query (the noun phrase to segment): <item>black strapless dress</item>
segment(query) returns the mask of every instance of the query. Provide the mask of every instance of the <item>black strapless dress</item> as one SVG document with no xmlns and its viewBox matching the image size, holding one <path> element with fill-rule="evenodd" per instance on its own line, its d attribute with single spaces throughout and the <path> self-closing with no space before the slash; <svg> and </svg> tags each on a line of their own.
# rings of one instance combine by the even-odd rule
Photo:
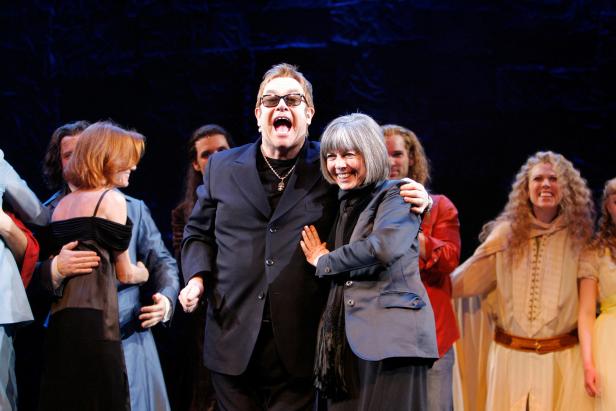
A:
<svg viewBox="0 0 616 411">
<path fill-rule="evenodd" d="M 47 336 L 47 349 L 46 364 L 41 387 L 40 410 L 101 410 L 101 411 L 130 410 L 128 383 L 119 330 L 116 271 L 112 252 L 127 250 L 131 236 L 132 223 L 129 218 L 124 225 L 94 216 L 74 218 L 51 223 L 51 229 L 55 240 L 59 246 L 75 240 L 79 241 L 78 250 L 94 250 L 100 257 L 100 264 L 92 273 L 70 278 L 65 281 L 61 298 L 53 303 Z"/>
</svg>

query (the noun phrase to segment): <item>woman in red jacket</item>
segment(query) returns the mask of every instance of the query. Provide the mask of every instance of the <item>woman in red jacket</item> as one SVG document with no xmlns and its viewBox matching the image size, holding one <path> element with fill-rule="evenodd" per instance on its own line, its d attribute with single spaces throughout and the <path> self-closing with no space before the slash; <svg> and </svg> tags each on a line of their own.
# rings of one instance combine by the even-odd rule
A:
<svg viewBox="0 0 616 411">
<path fill-rule="evenodd" d="M 428 372 L 428 411 L 453 410 L 452 375 L 454 361 L 453 343 L 460 337 L 451 301 L 451 283 L 449 275 L 459 264 L 461 246 L 458 213 L 453 203 L 444 195 L 431 194 L 433 205 L 429 213 L 424 217 L 419 235 L 420 251 L 419 265 L 422 281 L 427 291 L 434 312 L 436 327 L 439 358 Z M 417 137 L 412 131 L 397 125 L 386 125 L 382 127 L 391 165 L 389 179 L 398 179 L 409 177 L 425 186 L 430 179 L 428 161 L 422 146 Z"/>
</svg>

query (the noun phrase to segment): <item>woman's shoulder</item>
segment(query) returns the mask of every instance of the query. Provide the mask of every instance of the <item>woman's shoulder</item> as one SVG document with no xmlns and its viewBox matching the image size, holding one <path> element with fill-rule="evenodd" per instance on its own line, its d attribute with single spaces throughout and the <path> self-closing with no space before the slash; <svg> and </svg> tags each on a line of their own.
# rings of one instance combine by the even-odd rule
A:
<svg viewBox="0 0 616 411">
<path fill-rule="evenodd" d="M 127 219 L 127 206 L 126 199 L 120 191 L 112 189 L 92 191 L 87 201 L 91 210 L 89 216 L 95 216 L 99 218 L 109 220 L 116 223 L 125 224 Z"/>
<path fill-rule="evenodd" d="M 112 205 L 126 204 L 126 198 L 123 193 L 117 190 L 112 189 L 100 194 L 105 196 L 101 202 L 101 206 L 106 203 L 107 206 Z"/>
<path fill-rule="evenodd" d="M 382 193 L 390 191 L 393 193 L 399 193 L 400 187 L 407 182 L 403 180 L 397 180 L 391 179 L 393 180 L 387 180 L 379 182 L 375 184 L 374 193 Z"/>
<path fill-rule="evenodd" d="M 74 191 L 68 192 L 59 199 L 53 210 L 52 220 L 55 221 L 79 217 L 88 217 L 92 216 L 99 198 L 103 190 L 96 190 L 88 191 L 76 190 Z"/>
</svg>

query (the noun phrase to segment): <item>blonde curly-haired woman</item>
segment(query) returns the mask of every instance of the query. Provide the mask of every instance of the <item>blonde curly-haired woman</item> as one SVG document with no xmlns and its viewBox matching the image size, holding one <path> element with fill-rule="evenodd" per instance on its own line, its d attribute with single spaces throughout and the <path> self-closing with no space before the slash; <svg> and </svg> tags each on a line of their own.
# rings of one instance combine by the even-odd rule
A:
<svg viewBox="0 0 616 411">
<path fill-rule="evenodd" d="M 486 411 L 524 411 L 581 410 L 592 409 L 592 399 L 586 395 L 581 384 L 582 372 L 576 328 L 578 297 L 577 279 L 579 258 L 582 247 L 591 238 L 593 208 L 591 194 L 579 173 L 563 155 L 547 151 L 537 153 L 529 158 L 516 176 L 507 204 L 499 216 L 484 226 L 480 238 L 483 242 L 473 255 L 452 273 L 454 296 L 487 295 L 484 303 L 495 329 L 494 339 L 489 349 L 487 368 L 487 388 Z"/>
</svg>

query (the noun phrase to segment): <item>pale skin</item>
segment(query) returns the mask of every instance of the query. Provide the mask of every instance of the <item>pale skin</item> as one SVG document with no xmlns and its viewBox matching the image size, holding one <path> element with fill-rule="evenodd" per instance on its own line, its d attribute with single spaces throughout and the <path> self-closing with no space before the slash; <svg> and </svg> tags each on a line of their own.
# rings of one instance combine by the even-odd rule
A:
<svg viewBox="0 0 616 411">
<path fill-rule="evenodd" d="M 313 225 L 305 226 L 302 232 L 302 240 L 300 240 L 300 245 L 308 263 L 316 267 L 318 261 L 321 256 L 329 253 L 326 243 L 321 241 L 316 229 Z"/>
<path fill-rule="evenodd" d="M 103 192 L 108 187 L 105 187 L 93 190 L 78 190 L 69 194 L 62 199 L 54 211 L 52 221 L 58 221 L 76 217 L 91 216 L 97 202 Z M 148 271 L 140 261 L 135 265 L 130 262 L 130 258 L 127 250 L 120 253 L 114 253 L 117 276 L 118 280 L 125 284 L 138 284 L 147 281 L 149 275 Z M 121 193 L 114 191 L 110 191 L 105 196 L 101 202 L 96 216 L 102 218 L 121 224 L 125 224 L 127 217 L 126 201 Z"/>
<path fill-rule="evenodd" d="M 558 214 L 560 201 L 562 200 L 562 195 L 557 175 L 551 163 L 541 163 L 536 165 L 530 170 L 528 187 L 529 193 L 529 198 L 532 205 L 532 211 L 536 218 L 542 222 L 549 223 L 555 219 Z"/>
<path fill-rule="evenodd" d="M 196 157 L 192 164 L 194 170 L 203 174 L 210 156 L 218 152 L 226 150 L 230 148 L 225 136 L 221 134 L 214 134 L 198 139 L 195 144 Z"/>
<path fill-rule="evenodd" d="M 287 106 L 284 99 L 280 99 L 276 107 L 265 107 L 262 103 L 255 110 L 255 118 L 262 137 L 261 151 L 265 156 L 275 159 L 293 159 L 299 154 L 308 134 L 308 127 L 311 123 L 315 114 L 315 107 L 308 107 L 304 99 L 298 106 Z M 422 213 L 429 204 L 428 195 L 422 184 L 412 181 L 401 186 L 400 193 L 404 198 L 405 202 L 410 204 L 413 213 Z M 194 311 L 204 290 L 203 275 L 197 274 L 190 279 L 179 295 L 179 300 L 185 312 L 190 312 Z M 270 80 L 264 87 L 264 94 L 282 96 L 294 93 L 305 95 L 305 91 L 298 81 L 290 77 L 277 77 Z M 281 118 L 285 119 L 284 125 L 280 126 L 276 120 Z"/>
</svg>

